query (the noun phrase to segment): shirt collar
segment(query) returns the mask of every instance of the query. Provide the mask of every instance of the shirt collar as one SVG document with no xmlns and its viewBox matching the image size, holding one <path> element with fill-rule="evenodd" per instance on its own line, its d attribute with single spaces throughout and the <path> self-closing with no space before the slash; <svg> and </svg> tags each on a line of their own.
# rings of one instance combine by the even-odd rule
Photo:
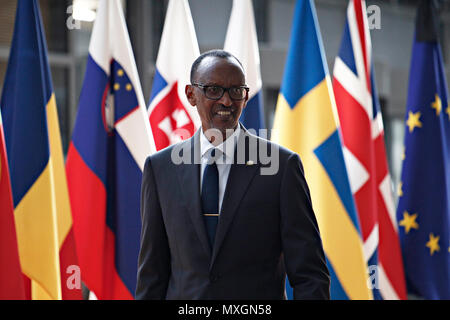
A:
<svg viewBox="0 0 450 320">
<path fill-rule="evenodd" d="M 214 146 L 206 137 L 203 131 L 203 128 L 201 128 L 200 143 L 201 153 L 202 159 L 210 149 L 215 148 L 221 151 L 226 156 L 226 160 L 232 160 L 234 156 L 234 152 L 235 148 L 240 132 L 240 125 L 238 124 L 237 128 L 236 128 L 231 136 L 230 136 L 223 142 L 217 146 Z"/>
</svg>

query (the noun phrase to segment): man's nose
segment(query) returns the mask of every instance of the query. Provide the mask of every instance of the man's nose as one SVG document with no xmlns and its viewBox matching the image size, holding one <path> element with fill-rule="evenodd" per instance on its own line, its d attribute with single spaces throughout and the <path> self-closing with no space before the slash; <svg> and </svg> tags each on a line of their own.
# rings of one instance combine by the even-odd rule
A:
<svg viewBox="0 0 450 320">
<path fill-rule="evenodd" d="M 226 90 L 223 95 L 219 101 L 222 104 L 227 107 L 231 107 L 233 100 L 231 98 L 228 90 Z"/>
</svg>

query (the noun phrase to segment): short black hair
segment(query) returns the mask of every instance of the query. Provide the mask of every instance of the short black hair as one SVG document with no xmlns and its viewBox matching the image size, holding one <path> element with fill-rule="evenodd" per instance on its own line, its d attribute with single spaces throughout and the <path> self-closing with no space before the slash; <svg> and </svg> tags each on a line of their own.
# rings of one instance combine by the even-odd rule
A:
<svg viewBox="0 0 450 320">
<path fill-rule="evenodd" d="M 196 74 L 199 66 L 203 59 L 207 57 L 215 57 L 225 59 L 234 59 L 239 63 L 244 73 L 244 69 L 242 63 L 239 61 L 240 60 L 230 53 L 224 50 L 218 49 L 214 49 L 203 53 L 193 62 L 191 69 L 190 76 L 190 80 L 192 84 L 193 82 L 194 77 Z"/>
</svg>

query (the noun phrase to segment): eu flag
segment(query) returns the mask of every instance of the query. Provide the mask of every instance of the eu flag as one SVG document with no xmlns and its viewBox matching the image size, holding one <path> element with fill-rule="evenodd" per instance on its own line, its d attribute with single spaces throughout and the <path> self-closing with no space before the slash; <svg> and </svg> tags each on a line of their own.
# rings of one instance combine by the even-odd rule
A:
<svg viewBox="0 0 450 320">
<path fill-rule="evenodd" d="M 416 22 L 416 32 L 413 46 L 407 103 L 402 175 L 398 188 L 399 199 L 397 214 L 408 293 L 427 299 L 450 299 L 450 245 L 449 238 L 450 216 L 450 109 L 448 102 L 447 83 L 445 77 L 441 48 L 438 41 L 437 28 L 438 23 L 434 1 L 425 0 L 419 5 Z"/>
</svg>

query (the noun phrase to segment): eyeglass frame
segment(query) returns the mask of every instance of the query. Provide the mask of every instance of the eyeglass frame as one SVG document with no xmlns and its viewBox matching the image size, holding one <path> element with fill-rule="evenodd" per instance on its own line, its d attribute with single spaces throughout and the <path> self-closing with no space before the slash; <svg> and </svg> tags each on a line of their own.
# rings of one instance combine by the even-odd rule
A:
<svg viewBox="0 0 450 320">
<path fill-rule="evenodd" d="M 207 99 L 214 100 L 220 100 L 227 91 L 231 100 L 236 101 L 241 101 L 245 100 L 248 96 L 249 91 L 249 87 L 244 85 L 242 86 L 223 87 L 218 85 L 205 85 L 197 83 L 191 83 L 192 86 L 195 86 L 202 89 L 204 94 Z M 223 89 L 223 92 L 221 96 L 217 98 L 211 98 L 206 95 L 206 91 L 208 87 L 217 87 Z M 240 99 L 235 99 L 231 97 L 229 90 L 233 88 L 241 88 L 245 89 L 246 93 L 246 96 Z"/>
</svg>

